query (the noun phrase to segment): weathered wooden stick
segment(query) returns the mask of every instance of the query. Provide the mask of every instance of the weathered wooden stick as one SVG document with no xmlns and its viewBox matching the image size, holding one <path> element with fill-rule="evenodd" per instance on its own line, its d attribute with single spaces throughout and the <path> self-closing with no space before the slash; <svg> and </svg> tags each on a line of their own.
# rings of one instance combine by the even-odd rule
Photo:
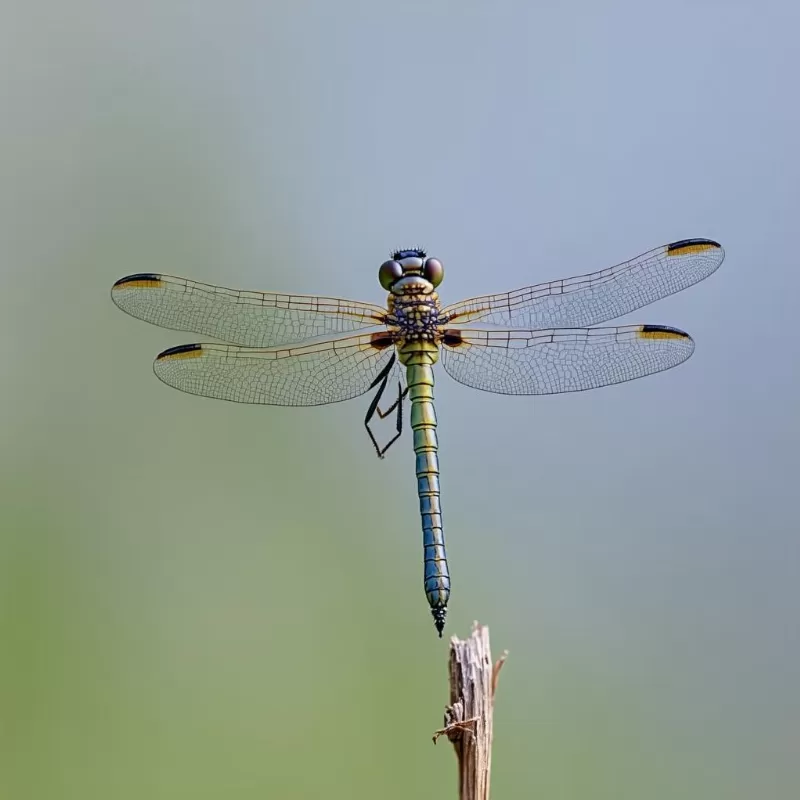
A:
<svg viewBox="0 0 800 800">
<path fill-rule="evenodd" d="M 449 662 L 450 702 L 445 711 L 444 728 L 435 732 L 434 744 L 441 735 L 446 735 L 453 745 L 458 759 L 459 779 L 459 800 L 489 800 L 494 697 L 499 673 L 508 655 L 506 650 L 494 664 L 491 657 L 488 628 L 474 621 L 471 635 L 465 641 L 451 636 Z"/>
</svg>

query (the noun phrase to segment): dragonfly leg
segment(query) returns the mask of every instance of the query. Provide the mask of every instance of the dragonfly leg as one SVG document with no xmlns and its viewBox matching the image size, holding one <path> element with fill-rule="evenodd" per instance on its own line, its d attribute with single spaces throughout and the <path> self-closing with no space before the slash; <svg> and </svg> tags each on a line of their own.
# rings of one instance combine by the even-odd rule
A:
<svg viewBox="0 0 800 800">
<path fill-rule="evenodd" d="M 400 381 L 398 381 L 398 397 L 387 410 L 382 410 L 376 406 L 375 411 L 381 419 L 385 418 L 397 408 L 402 405 L 402 402 L 408 393 L 408 387 L 402 390 L 402 385 Z M 401 427 L 398 427 L 398 431 L 400 431 Z M 401 425 L 400 421 L 397 425 Z"/>
<path fill-rule="evenodd" d="M 369 407 L 365 419 L 365 427 L 379 458 L 383 458 L 385 454 L 392 445 L 402 435 L 402 411 L 403 401 L 408 392 L 408 387 L 404 390 L 400 381 L 398 381 L 398 393 L 397 398 L 390 407 L 384 410 L 379 407 L 380 401 L 387 386 L 390 373 L 395 361 L 394 354 L 392 359 L 376 378 L 372 385 L 373 387 L 378 386 L 378 390 Z M 396 434 L 382 449 L 378 444 L 370 427 L 370 423 L 376 413 L 380 419 L 384 419 L 396 409 L 397 411 Z"/>
<path fill-rule="evenodd" d="M 384 412 L 379 408 L 376 407 L 376 411 L 381 418 L 388 416 L 395 408 L 397 409 L 396 426 L 396 434 L 382 450 L 382 454 L 385 454 L 394 442 L 400 438 L 402 434 L 402 423 L 403 401 L 408 393 L 408 386 L 404 390 L 400 381 L 398 381 L 398 397 L 389 409 Z"/>
</svg>

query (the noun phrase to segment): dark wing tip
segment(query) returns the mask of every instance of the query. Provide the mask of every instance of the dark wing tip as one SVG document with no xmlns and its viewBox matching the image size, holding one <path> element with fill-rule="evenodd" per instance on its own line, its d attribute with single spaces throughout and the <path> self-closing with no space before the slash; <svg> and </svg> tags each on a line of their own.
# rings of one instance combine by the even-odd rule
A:
<svg viewBox="0 0 800 800">
<path fill-rule="evenodd" d="M 684 331 L 673 327 L 657 325 L 642 325 L 640 329 L 640 335 L 642 338 L 663 339 L 691 339 L 690 335 Z"/>
<path fill-rule="evenodd" d="M 677 254 L 684 250 L 697 251 L 705 249 L 721 249 L 721 245 L 716 241 L 704 238 L 691 238 L 673 242 L 667 245 L 667 252 L 673 254 Z"/>
<path fill-rule="evenodd" d="M 173 358 L 189 358 L 199 356 L 203 348 L 202 344 L 195 344 L 181 345 L 169 348 L 160 353 L 156 358 L 157 361 Z"/>
<path fill-rule="evenodd" d="M 160 274 L 152 273 L 138 273 L 123 277 L 115 282 L 112 289 L 135 286 L 148 287 L 155 287 L 161 285 L 162 277 Z"/>
</svg>

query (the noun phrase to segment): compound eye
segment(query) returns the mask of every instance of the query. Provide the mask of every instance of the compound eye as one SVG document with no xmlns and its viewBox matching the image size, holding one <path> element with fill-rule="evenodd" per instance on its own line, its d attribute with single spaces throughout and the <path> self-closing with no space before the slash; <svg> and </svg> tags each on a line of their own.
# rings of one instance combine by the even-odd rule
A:
<svg viewBox="0 0 800 800">
<path fill-rule="evenodd" d="M 379 281 L 381 285 L 386 291 L 390 291 L 392 286 L 397 280 L 403 276 L 403 269 L 401 264 L 395 260 L 388 260 L 382 264 L 379 270 Z"/>
<path fill-rule="evenodd" d="M 444 269 L 442 264 L 438 259 L 430 258 L 425 261 L 422 273 L 424 278 L 430 282 L 434 287 L 438 287 L 441 283 L 444 277 Z"/>
</svg>

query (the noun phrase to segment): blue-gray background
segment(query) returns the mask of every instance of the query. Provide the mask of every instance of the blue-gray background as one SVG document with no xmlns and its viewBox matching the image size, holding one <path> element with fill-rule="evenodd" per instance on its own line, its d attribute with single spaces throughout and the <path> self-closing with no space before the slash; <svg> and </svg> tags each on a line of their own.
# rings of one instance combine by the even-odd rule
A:
<svg viewBox="0 0 800 800">
<path fill-rule="evenodd" d="M 361 426 L 366 400 L 312 410 L 244 407 L 189 397 L 163 387 L 149 369 L 158 350 L 193 337 L 155 329 L 121 315 L 108 298 L 111 282 L 128 272 L 161 271 L 236 287 L 337 295 L 381 302 L 375 270 L 392 247 L 422 244 L 446 263 L 445 302 L 603 268 L 670 240 L 703 235 L 723 242 L 728 259 L 708 281 L 634 315 L 634 321 L 676 325 L 696 337 L 696 355 L 677 371 L 598 392 L 533 400 L 472 392 L 441 375 L 438 383 L 443 500 L 455 590 L 447 632 L 465 635 L 474 617 L 490 625 L 494 648 L 512 650 L 497 702 L 493 784 L 497 798 L 790 798 L 800 791 L 797 493 L 800 395 L 797 361 L 798 57 L 796 4 L 718 2 L 533 4 L 525 2 L 126 2 L 8 2 L 0 13 L 0 782 L 2 798 L 390 798 L 455 796 L 453 756 L 429 741 L 446 701 L 446 640 L 436 639 L 421 589 L 421 547 L 409 437 L 378 464 Z"/>
</svg>

